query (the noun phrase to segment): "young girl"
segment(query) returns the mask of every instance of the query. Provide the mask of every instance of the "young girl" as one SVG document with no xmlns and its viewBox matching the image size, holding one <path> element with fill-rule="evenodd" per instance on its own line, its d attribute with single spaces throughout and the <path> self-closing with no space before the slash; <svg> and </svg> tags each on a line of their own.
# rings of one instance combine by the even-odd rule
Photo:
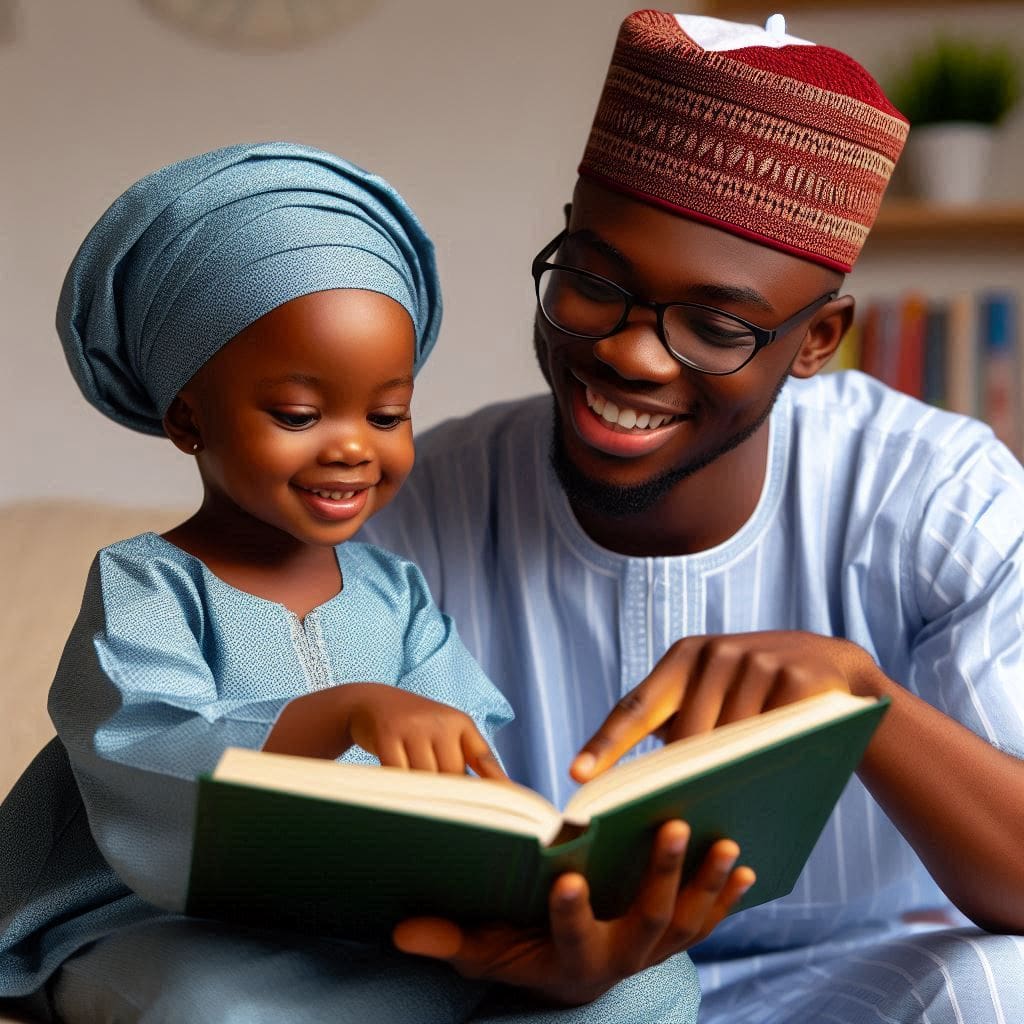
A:
<svg viewBox="0 0 1024 1024">
<path fill-rule="evenodd" d="M 84 242 L 69 271 L 58 308 L 58 326 L 69 364 L 86 398 L 109 417 L 138 430 L 167 436 L 197 463 L 205 494 L 198 513 L 163 536 L 144 534 L 104 548 L 94 560 L 81 610 L 51 689 L 50 711 L 59 735 L 32 764 L 0 814 L 0 996 L 34 996 L 36 1008 L 65 1021 L 359 1021 L 595 1020 L 595 1007 L 552 1009 L 504 1000 L 484 987 L 443 967 L 370 945 L 237 927 L 183 916 L 196 781 L 230 745 L 439 771 L 502 775 L 489 743 L 512 712 L 461 644 L 454 627 L 436 608 L 415 565 L 350 538 L 396 493 L 413 462 L 410 408 L 414 376 L 435 341 L 441 310 L 431 244 L 406 204 L 385 182 L 325 152 L 281 143 L 227 148 L 174 164 L 138 182 L 106 212 Z M 651 1019 L 644 974 L 599 1000 L 617 1022 L 634 1001 L 641 1019 Z M 693 1020 L 693 987 L 680 992 L 677 962 L 664 1020 Z"/>
</svg>

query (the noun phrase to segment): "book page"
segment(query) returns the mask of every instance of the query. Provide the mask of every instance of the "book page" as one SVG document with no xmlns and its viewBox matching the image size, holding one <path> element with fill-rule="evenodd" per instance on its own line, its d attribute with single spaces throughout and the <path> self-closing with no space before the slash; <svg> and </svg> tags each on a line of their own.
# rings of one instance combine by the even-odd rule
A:
<svg viewBox="0 0 1024 1024">
<path fill-rule="evenodd" d="M 213 773 L 213 779 L 299 795 L 466 823 L 537 837 L 545 845 L 558 833 L 562 823 L 561 814 L 543 797 L 524 786 L 473 777 L 405 770 L 394 768 L 346 764 L 325 760 L 228 747 Z"/>
<path fill-rule="evenodd" d="M 671 784 L 682 781 L 756 750 L 795 735 L 816 725 L 842 717 L 875 703 L 872 698 L 856 697 L 835 689 L 716 729 L 710 732 L 675 742 L 626 762 L 614 766 L 579 789 L 565 807 L 565 822 L 585 826 L 593 816 Z"/>
</svg>

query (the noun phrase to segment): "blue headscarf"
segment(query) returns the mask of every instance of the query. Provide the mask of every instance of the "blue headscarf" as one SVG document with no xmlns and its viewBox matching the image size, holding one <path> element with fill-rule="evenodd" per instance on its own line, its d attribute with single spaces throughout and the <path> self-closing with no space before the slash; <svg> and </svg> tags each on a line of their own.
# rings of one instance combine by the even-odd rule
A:
<svg viewBox="0 0 1024 1024">
<path fill-rule="evenodd" d="M 227 147 L 167 166 L 133 185 L 104 214 L 86 238 L 69 268 L 58 303 L 57 326 L 69 365 L 86 399 L 111 419 L 143 432 L 162 435 L 161 419 L 177 393 L 222 346 L 262 316 L 293 298 L 327 289 L 350 288 L 375 291 L 395 299 L 411 314 L 416 336 L 415 369 L 419 369 L 435 341 L 441 317 L 441 300 L 432 244 L 404 200 L 386 181 L 326 152 L 287 142 Z"/>
</svg>

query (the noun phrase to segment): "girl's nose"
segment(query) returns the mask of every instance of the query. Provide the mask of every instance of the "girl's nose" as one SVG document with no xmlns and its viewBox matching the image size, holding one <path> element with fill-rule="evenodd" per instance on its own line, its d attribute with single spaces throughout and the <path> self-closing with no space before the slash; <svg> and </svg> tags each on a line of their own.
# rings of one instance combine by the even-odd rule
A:
<svg viewBox="0 0 1024 1024">
<path fill-rule="evenodd" d="M 606 364 L 625 380 L 667 384 L 676 379 L 681 371 L 681 365 L 668 351 L 659 337 L 656 315 L 651 311 L 634 310 L 629 321 L 621 331 L 594 344 L 594 353 L 597 359 Z"/>
<path fill-rule="evenodd" d="M 369 438 L 364 432 L 353 430 L 340 430 L 333 432 L 321 447 L 318 460 L 322 465 L 341 464 L 352 466 L 365 464 L 374 461 L 373 448 Z"/>
</svg>

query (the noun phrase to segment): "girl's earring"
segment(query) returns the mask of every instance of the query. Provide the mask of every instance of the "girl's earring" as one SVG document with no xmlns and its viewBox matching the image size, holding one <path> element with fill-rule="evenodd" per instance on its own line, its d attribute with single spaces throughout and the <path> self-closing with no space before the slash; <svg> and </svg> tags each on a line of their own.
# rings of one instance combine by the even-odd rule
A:
<svg viewBox="0 0 1024 1024">
<path fill-rule="evenodd" d="M 195 454 L 199 452 L 201 448 L 201 444 L 198 441 L 193 444 L 192 449 L 192 453 Z"/>
</svg>

